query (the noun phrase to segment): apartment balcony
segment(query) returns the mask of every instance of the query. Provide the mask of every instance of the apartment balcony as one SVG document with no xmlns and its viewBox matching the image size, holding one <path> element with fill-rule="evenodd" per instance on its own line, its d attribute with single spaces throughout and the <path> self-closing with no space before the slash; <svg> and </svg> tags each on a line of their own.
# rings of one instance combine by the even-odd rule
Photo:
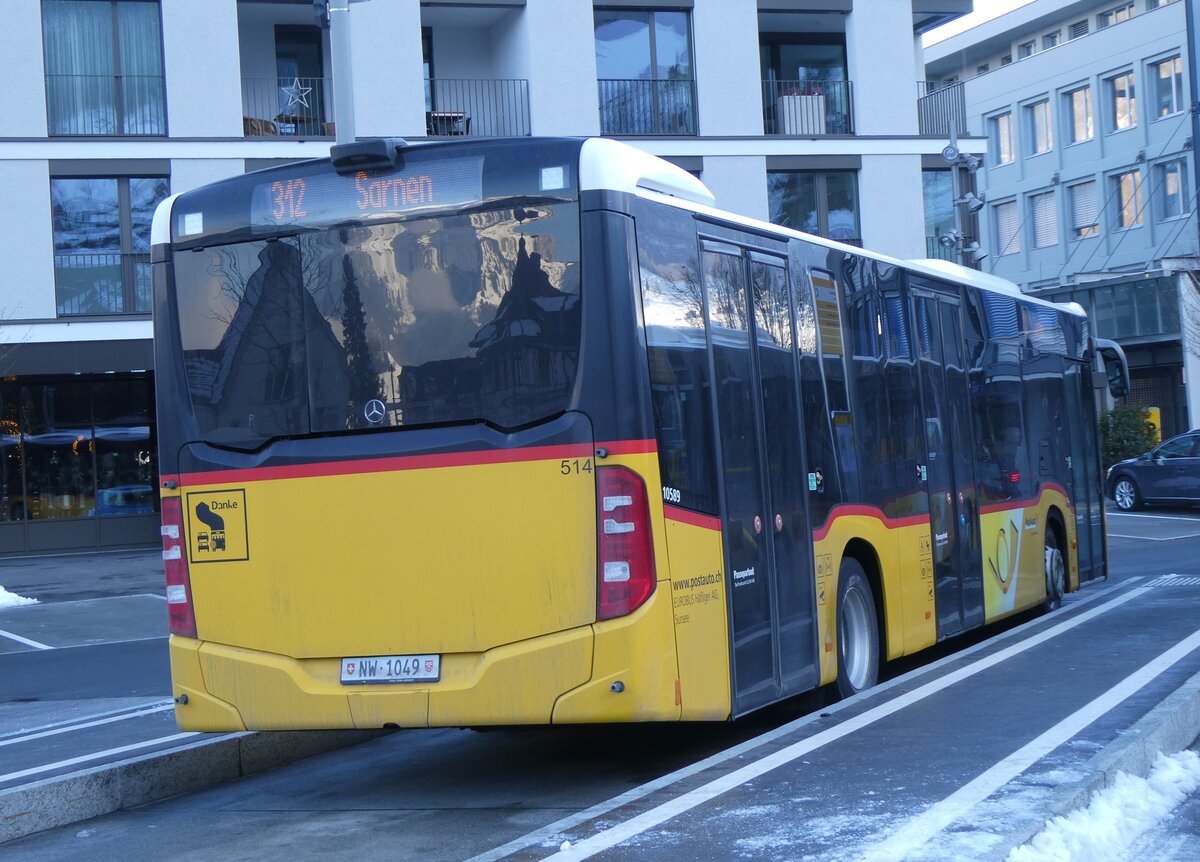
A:
<svg viewBox="0 0 1200 862">
<path fill-rule="evenodd" d="M 958 82 L 918 81 L 918 106 L 919 135 L 938 137 L 949 137 L 952 132 L 956 135 L 968 135 L 964 84 Z"/>
<path fill-rule="evenodd" d="M 46 86 L 49 132 L 50 136 L 164 136 L 166 131 L 165 89 L 163 75 L 67 75 L 53 74 L 46 76 Z"/>
<path fill-rule="evenodd" d="M 436 79 L 426 79 L 427 103 L 430 107 L 426 114 L 426 133 L 431 137 L 481 136 L 528 136 L 531 132 L 528 81 L 524 79 Z"/>
<path fill-rule="evenodd" d="M 151 310 L 151 276 L 150 255 L 143 253 L 75 253 L 54 255 L 58 315 L 63 316 L 81 315 L 148 314 Z"/>
<path fill-rule="evenodd" d="M 693 136 L 697 134 L 695 81 L 691 80 L 600 79 L 598 82 L 601 126 L 601 134 L 619 136 Z"/>
<path fill-rule="evenodd" d="M 245 137 L 332 137 L 335 132 L 333 119 L 332 82 L 330 78 L 297 77 L 287 78 L 267 77 L 242 78 L 243 128 Z"/>
<path fill-rule="evenodd" d="M 837 135 L 850 135 L 854 133 L 853 120 L 852 85 L 850 81 L 799 81 L 765 80 L 763 84 L 764 128 L 765 135 L 806 136 Z"/>
</svg>

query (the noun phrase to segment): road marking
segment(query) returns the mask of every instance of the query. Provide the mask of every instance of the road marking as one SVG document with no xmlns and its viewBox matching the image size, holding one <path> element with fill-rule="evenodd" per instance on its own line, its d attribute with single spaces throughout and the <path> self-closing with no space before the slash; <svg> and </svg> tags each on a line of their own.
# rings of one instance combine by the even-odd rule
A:
<svg viewBox="0 0 1200 862">
<path fill-rule="evenodd" d="M 14 633 L 3 630 L 0 630 L 0 636 L 37 649 L 44 650 L 49 650 L 54 649 L 54 647 L 29 639 L 23 637 Z"/>
<path fill-rule="evenodd" d="M 594 834 L 543 860 L 583 860 L 615 846 L 813 751 L 865 727 L 1089 621 L 1150 591 L 1147 587 L 1139 587 L 1014 644 L 852 717 L 844 722 L 761 758 L 628 820 Z M 488 853 L 469 861 L 500 858 Z M 842 703 L 853 704 L 861 695 Z M 862 694 L 872 695 L 874 688 Z"/>
<path fill-rule="evenodd" d="M 136 718 L 166 711 L 174 707 L 173 701 L 165 704 L 143 708 L 133 712 L 64 725 L 53 729 L 35 730 L 16 737 L 0 740 L 0 747 L 30 741 L 60 734 L 118 722 L 132 718 Z"/>
<path fill-rule="evenodd" d="M 1183 539 L 1200 537 L 1200 533 L 1187 534 L 1178 536 L 1161 537 L 1159 538 L 1143 536 L 1135 536 L 1119 534 L 1110 532 L 1107 534 L 1109 538 L 1115 538 L 1132 539 L 1154 541 L 1168 541 L 1178 539 Z"/>
<path fill-rule="evenodd" d="M 173 704 L 173 700 L 168 698 L 154 701 L 145 702 L 133 705 L 77 717 L 71 719 L 39 725 L 32 727 L 0 734 L 0 740 L 4 740 L 35 732 L 73 725 L 79 722 L 85 722 L 131 712 L 144 710 L 152 707 Z"/>
<path fill-rule="evenodd" d="M 0 784 L 38 774 L 53 771 L 58 769 L 154 746 L 171 743 L 184 739 L 201 735 L 199 732 L 184 732 L 99 751 L 60 761 L 10 773 L 0 775 Z"/>
<path fill-rule="evenodd" d="M 1106 513 L 1108 517 L 1122 517 L 1145 518 L 1158 519 L 1179 520 L 1195 522 L 1200 519 L 1194 517 L 1161 515 L 1157 515 L 1146 513 L 1131 513 L 1125 512 L 1114 511 Z"/>
</svg>

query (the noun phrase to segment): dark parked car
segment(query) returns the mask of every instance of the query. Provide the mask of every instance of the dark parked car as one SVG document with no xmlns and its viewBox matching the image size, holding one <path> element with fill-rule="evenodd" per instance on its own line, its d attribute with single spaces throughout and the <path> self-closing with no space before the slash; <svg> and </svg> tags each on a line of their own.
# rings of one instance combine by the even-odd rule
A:
<svg viewBox="0 0 1200 862">
<path fill-rule="evenodd" d="M 1135 458 L 1119 462 L 1109 469 L 1107 481 L 1108 493 L 1120 509 L 1126 511 L 1138 509 L 1145 503 L 1200 503 L 1200 428 L 1167 440 L 1152 451 Z"/>
</svg>

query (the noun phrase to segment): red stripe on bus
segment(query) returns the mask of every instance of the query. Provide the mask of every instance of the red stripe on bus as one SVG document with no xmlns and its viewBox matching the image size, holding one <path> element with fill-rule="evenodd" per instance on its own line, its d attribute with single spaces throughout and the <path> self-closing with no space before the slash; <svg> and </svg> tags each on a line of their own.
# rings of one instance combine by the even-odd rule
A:
<svg viewBox="0 0 1200 862">
<path fill-rule="evenodd" d="M 719 518 L 664 504 L 664 514 L 666 519 L 719 532 L 722 528 Z"/>
<path fill-rule="evenodd" d="M 986 514 L 1036 506 L 1040 505 L 1041 500 L 1046 491 L 1054 491 L 1060 493 L 1068 502 L 1068 507 L 1073 511 L 1074 507 L 1065 488 L 1055 483 L 1044 484 L 1037 498 L 1024 498 L 979 506 L 979 514 Z"/>
<path fill-rule="evenodd" d="M 619 441 L 608 443 L 598 443 L 597 448 L 606 448 L 610 455 L 624 455 L 653 453 L 657 451 L 657 444 L 655 439 L 645 439 L 643 440 L 635 440 Z"/>
<path fill-rule="evenodd" d="M 860 505 L 839 505 L 832 510 L 824 525 L 813 532 L 814 541 L 822 541 L 828 534 L 837 520 L 842 517 L 859 516 L 869 517 L 881 521 L 887 529 L 892 529 L 929 523 L 930 518 L 928 514 L 919 514 L 895 518 L 887 516 L 879 509 L 872 507 Z"/>
<path fill-rule="evenodd" d="M 184 485 L 211 484 L 231 484 L 245 482 L 352 475 L 422 469 L 568 459 L 593 457 L 595 448 L 587 443 L 511 449 L 479 450 L 438 454 L 388 457 L 312 463 L 271 467 L 255 467 L 160 476 L 162 481 L 174 480 Z M 636 448 L 649 443 L 652 448 L 655 441 L 619 441 L 615 443 L 597 444 L 608 449 L 610 453 L 623 454 L 628 451 L 648 451 Z"/>
</svg>

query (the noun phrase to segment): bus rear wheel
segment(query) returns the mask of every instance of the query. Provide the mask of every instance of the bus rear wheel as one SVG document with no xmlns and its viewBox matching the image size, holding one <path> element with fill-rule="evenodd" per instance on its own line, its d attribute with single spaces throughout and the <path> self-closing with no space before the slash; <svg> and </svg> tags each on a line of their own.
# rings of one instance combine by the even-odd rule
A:
<svg viewBox="0 0 1200 862">
<path fill-rule="evenodd" d="M 862 566 L 852 558 L 842 560 L 839 574 L 837 608 L 838 640 L 838 664 L 837 687 L 841 697 L 848 697 L 875 685 L 878 679 L 879 667 L 879 636 L 874 596 Z"/>
<path fill-rule="evenodd" d="M 1061 607 L 1065 590 L 1065 561 L 1059 545 L 1058 535 L 1054 528 L 1047 524 L 1044 554 L 1045 563 L 1046 597 L 1044 605 L 1046 611 L 1054 610 Z"/>
</svg>

